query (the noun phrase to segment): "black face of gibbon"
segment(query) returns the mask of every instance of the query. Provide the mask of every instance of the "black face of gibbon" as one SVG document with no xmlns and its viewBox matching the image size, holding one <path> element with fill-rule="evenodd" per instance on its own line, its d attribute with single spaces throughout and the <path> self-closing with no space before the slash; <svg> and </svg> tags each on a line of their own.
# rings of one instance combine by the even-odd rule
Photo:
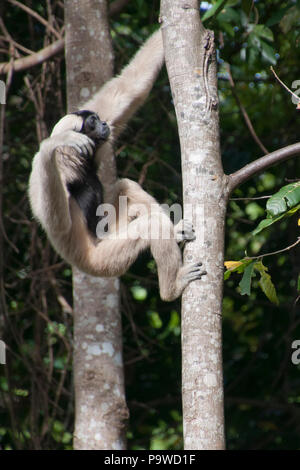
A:
<svg viewBox="0 0 300 470">
<path fill-rule="evenodd" d="M 81 130 L 80 132 L 86 135 L 92 139 L 97 146 L 99 145 L 109 137 L 110 131 L 108 124 L 100 119 L 98 114 L 88 110 L 82 110 L 72 113 L 82 117 L 83 121 Z"/>
</svg>

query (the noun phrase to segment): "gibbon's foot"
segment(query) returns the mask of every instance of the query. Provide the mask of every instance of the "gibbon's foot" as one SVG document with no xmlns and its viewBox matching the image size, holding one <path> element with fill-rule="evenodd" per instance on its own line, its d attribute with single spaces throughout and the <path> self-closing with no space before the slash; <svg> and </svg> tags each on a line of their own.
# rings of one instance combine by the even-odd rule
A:
<svg viewBox="0 0 300 470">
<path fill-rule="evenodd" d="M 161 297 L 165 300 L 169 300 L 167 301 L 173 300 L 183 293 L 183 291 L 189 283 L 195 280 L 200 279 L 203 275 L 207 274 L 206 271 L 202 271 L 201 267 L 203 263 L 199 262 L 199 263 L 183 265 L 179 270 L 177 274 L 176 281 L 176 286 L 175 295 L 162 295 L 162 288 L 161 291 Z"/>
<path fill-rule="evenodd" d="M 188 220 L 184 219 L 182 219 L 174 226 L 174 230 L 175 238 L 178 243 L 181 242 L 190 241 L 195 240 L 196 236 L 195 237 L 195 232 L 193 228 L 193 224 Z"/>
<path fill-rule="evenodd" d="M 52 137 L 52 139 L 55 139 L 54 144 L 55 144 L 55 148 L 63 146 L 71 147 L 73 148 L 82 155 L 86 157 L 92 156 L 94 152 L 95 148 L 95 143 L 94 145 L 94 141 L 84 134 L 74 131 L 66 131 L 58 135 Z"/>
<path fill-rule="evenodd" d="M 182 273 L 183 277 L 187 282 L 188 283 L 194 280 L 201 279 L 202 276 L 207 274 L 207 272 L 202 270 L 201 268 L 202 264 L 201 262 L 193 264 L 185 265 L 184 265 L 182 269 Z"/>
</svg>

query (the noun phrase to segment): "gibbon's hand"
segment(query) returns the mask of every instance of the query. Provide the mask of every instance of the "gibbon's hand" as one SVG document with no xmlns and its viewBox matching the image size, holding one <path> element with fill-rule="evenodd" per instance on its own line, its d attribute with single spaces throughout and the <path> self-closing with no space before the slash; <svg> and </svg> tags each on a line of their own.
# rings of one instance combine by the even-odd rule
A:
<svg viewBox="0 0 300 470">
<path fill-rule="evenodd" d="M 191 241 L 196 239 L 195 232 L 193 228 L 193 224 L 189 220 L 183 219 L 182 219 L 174 226 L 174 230 L 175 238 L 178 243 L 187 241 Z"/>
<path fill-rule="evenodd" d="M 78 152 L 82 155 L 86 157 L 92 156 L 95 150 L 95 145 L 92 139 L 84 134 L 75 131 L 69 130 L 53 136 L 48 139 L 42 143 L 41 148 L 42 152 L 49 150 L 55 150 L 59 147 L 65 146 L 74 148 Z"/>
</svg>

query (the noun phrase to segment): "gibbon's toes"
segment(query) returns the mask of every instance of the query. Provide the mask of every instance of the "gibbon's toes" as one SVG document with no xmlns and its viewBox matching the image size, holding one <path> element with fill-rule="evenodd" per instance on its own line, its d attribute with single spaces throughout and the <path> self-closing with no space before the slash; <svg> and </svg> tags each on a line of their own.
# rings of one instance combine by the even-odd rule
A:
<svg viewBox="0 0 300 470">
<path fill-rule="evenodd" d="M 200 261 L 199 263 L 193 264 L 189 266 L 189 269 L 186 276 L 187 276 L 188 280 L 191 281 L 198 279 L 202 279 L 200 278 L 208 273 L 207 272 L 201 270 L 202 263 Z"/>
</svg>

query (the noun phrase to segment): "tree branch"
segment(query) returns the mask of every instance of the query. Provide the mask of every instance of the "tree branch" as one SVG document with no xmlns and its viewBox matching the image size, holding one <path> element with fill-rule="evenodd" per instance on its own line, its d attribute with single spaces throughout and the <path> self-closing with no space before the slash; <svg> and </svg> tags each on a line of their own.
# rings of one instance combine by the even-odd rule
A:
<svg viewBox="0 0 300 470">
<path fill-rule="evenodd" d="M 277 150 L 264 156 L 253 162 L 252 162 L 229 176 L 229 184 L 228 182 L 229 194 L 236 188 L 255 175 L 262 172 L 271 166 L 278 164 L 292 157 L 298 153 L 300 153 L 300 143 L 296 143 Z"/>
<path fill-rule="evenodd" d="M 42 63 L 49 59 L 53 56 L 63 51 L 65 42 L 60 36 L 47 21 L 35 12 L 19 2 L 15 0 L 6 0 L 10 3 L 21 8 L 33 16 L 54 33 L 59 39 L 50 45 L 37 52 L 16 60 L 14 61 L 0 63 L 0 74 L 6 74 L 11 69 L 16 72 L 22 71 L 31 67 Z M 113 16 L 117 14 L 128 4 L 130 0 L 116 0 L 109 5 L 109 15 Z M 14 45 L 19 48 L 24 48 L 13 41 Z"/>
<path fill-rule="evenodd" d="M 63 50 L 64 48 L 64 39 L 59 39 L 61 40 L 56 41 L 50 45 L 33 54 L 16 60 L 17 61 L 10 62 L 0 63 L 0 74 L 6 74 L 11 68 L 15 71 L 21 71 L 31 67 L 42 63 Z"/>
</svg>

